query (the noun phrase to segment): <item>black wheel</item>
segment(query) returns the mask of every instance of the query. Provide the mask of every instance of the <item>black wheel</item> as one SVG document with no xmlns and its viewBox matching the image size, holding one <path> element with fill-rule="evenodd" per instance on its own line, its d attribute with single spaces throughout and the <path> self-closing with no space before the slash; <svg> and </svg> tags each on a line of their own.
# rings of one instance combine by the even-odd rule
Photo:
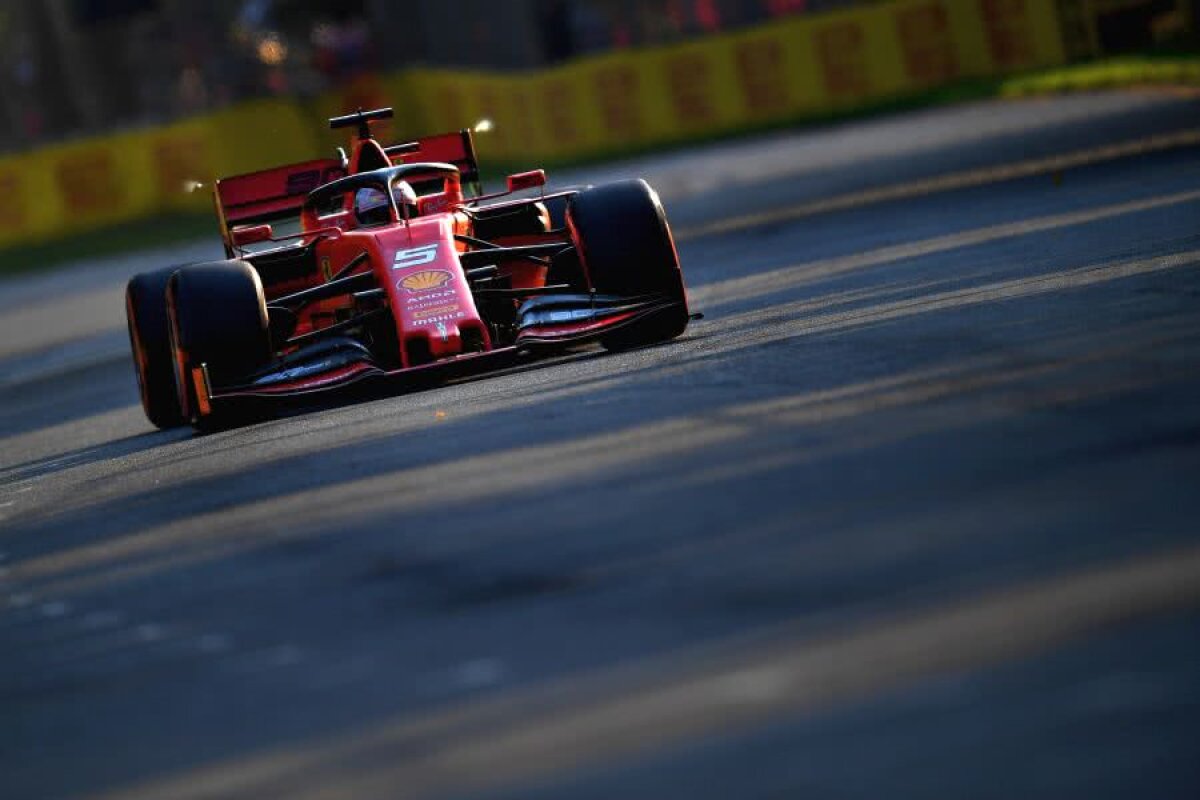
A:
<svg viewBox="0 0 1200 800">
<path fill-rule="evenodd" d="M 672 339 L 684 332 L 689 320 L 684 284 L 676 250 L 663 207 L 655 191 L 644 180 L 630 180 L 587 189 L 572 197 L 567 209 L 567 221 L 583 268 L 597 293 L 634 297 L 657 296 L 675 302 L 653 315 L 612 333 L 600 341 L 609 350 L 626 349 Z"/>
<path fill-rule="evenodd" d="M 200 417 L 191 374 L 194 368 L 205 365 L 211 382 L 217 385 L 235 383 L 266 365 L 272 357 L 267 311 L 261 281 L 255 269 L 245 261 L 231 260 L 187 266 L 176 271 L 169 280 L 166 292 L 174 357 L 175 378 L 184 415 L 194 421 Z"/>
<path fill-rule="evenodd" d="M 176 267 L 135 275 L 127 284 L 125 300 L 128 332 L 142 406 L 147 417 L 157 427 L 166 429 L 182 425 L 185 421 L 176 390 L 166 297 L 166 286 Z"/>
</svg>

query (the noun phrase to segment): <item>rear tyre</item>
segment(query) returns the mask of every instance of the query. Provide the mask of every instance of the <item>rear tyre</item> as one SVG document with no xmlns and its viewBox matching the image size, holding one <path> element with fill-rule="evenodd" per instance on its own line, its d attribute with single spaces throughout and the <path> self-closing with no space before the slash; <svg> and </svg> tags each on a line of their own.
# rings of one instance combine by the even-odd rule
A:
<svg viewBox="0 0 1200 800">
<path fill-rule="evenodd" d="M 231 260 L 183 267 L 172 275 L 166 291 L 174 358 L 175 379 L 184 416 L 198 422 L 202 416 L 192 374 L 194 369 L 204 365 L 212 383 L 219 386 L 237 383 L 265 366 L 273 358 L 267 312 L 261 281 L 255 269 L 245 261 Z"/>
<path fill-rule="evenodd" d="M 668 340 L 681 335 L 689 321 L 686 294 L 675 246 L 663 207 L 655 191 L 644 180 L 631 180 L 585 189 L 572 197 L 566 212 L 567 222 L 582 265 L 597 293 L 635 297 L 658 296 L 675 304 L 602 338 L 601 345 L 610 350 L 622 350 Z"/>
<path fill-rule="evenodd" d="M 166 296 L 167 284 L 176 267 L 135 275 L 127 284 L 125 300 L 128 332 L 142 406 L 147 417 L 157 428 L 168 429 L 182 425 L 185 421 L 176 389 Z"/>
</svg>

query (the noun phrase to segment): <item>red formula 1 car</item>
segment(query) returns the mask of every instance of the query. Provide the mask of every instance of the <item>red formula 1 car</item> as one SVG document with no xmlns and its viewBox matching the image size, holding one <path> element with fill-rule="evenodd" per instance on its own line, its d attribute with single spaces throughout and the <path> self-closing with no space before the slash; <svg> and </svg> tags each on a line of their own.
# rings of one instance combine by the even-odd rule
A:
<svg viewBox="0 0 1200 800">
<path fill-rule="evenodd" d="M 357 129 L 350 156 L 302 163 L 217 181 L 215 197 L 227 260 L 164 269 L 132 277 L 126 292 L 127 320 L 143 407 L 151 422 L 163 428 L 186 424 L 218 427 L 243 418 L 250 405 L 420 374 L 444 375 L 512 363 L 513 359 L 592 339 L 609 349 L 623 349 L 672 339 L 683 332 L 690 319 L 677 253 L 661 202 L 645 181 L 631 181 L 547 194 L 542 170 L 509 176 L 505 193 L 482 195 L 471 133 L 467 130 L 385 148 L 371 136 L 370 122 L 393 115 L 389 108 L 331 119 L 331 127 Z M 509 194 L 542 188 L 541 196 L 514 200 Z"/>
</svg>

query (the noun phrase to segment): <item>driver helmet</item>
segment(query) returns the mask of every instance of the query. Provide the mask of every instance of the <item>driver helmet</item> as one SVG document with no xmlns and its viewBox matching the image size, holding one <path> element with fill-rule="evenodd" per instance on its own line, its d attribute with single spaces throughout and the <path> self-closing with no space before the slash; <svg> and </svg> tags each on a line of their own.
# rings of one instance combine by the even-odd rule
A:
<svg viewBox="0 0 1200 800">
<path fill-rule="evenodd" d="M 418 216 L 419 205 L 416 193 L 412 186 L 405 180 L 396 180 L 392 186 L 392 196 L 403 217 L 412 218 Z"/>
<path fill-rule="evenodd" d="M 375 224 L 388 221 L 389 216 L 388 201 L 384 192 L 379 188 L 370 187 L 359 190 L 355 197 L 355 210 L 361 222 Z M 392 184 L 391 193 L 402 218 L 413 218 L 418 215 L 419 207 L 417 196 L 411 185 L 407 181 L 399 180 Z"/>
</svg>

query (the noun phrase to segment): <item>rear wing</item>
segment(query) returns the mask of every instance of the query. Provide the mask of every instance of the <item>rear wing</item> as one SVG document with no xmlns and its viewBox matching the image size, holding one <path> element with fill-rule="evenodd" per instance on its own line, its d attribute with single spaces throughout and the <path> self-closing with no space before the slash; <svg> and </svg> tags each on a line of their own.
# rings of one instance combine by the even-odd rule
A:
<svg viewBox="0 0 1200 800">
<path fill-rule="evenodd" d="M 224 224 L 228 226 L 269 222 L 275 219 L 298 215 L 308 193 L 319 186 L 345 176 L 347 171 L 339 159 L 320 159 L 222 179 L 216 182 L 216 195 L 218 210 Z"/>
<path fill-rule="evenodd" d="M 425 137 L 413 142 L 388 147 L 383 150 L 395 164 L 427 162 L 450 163 L 459 169 L 463 183 L 474 186 L 478 195 L 479 191 L 480 173 L 472 132 L 465 129 L 461 131 Z"/>
</svg>

